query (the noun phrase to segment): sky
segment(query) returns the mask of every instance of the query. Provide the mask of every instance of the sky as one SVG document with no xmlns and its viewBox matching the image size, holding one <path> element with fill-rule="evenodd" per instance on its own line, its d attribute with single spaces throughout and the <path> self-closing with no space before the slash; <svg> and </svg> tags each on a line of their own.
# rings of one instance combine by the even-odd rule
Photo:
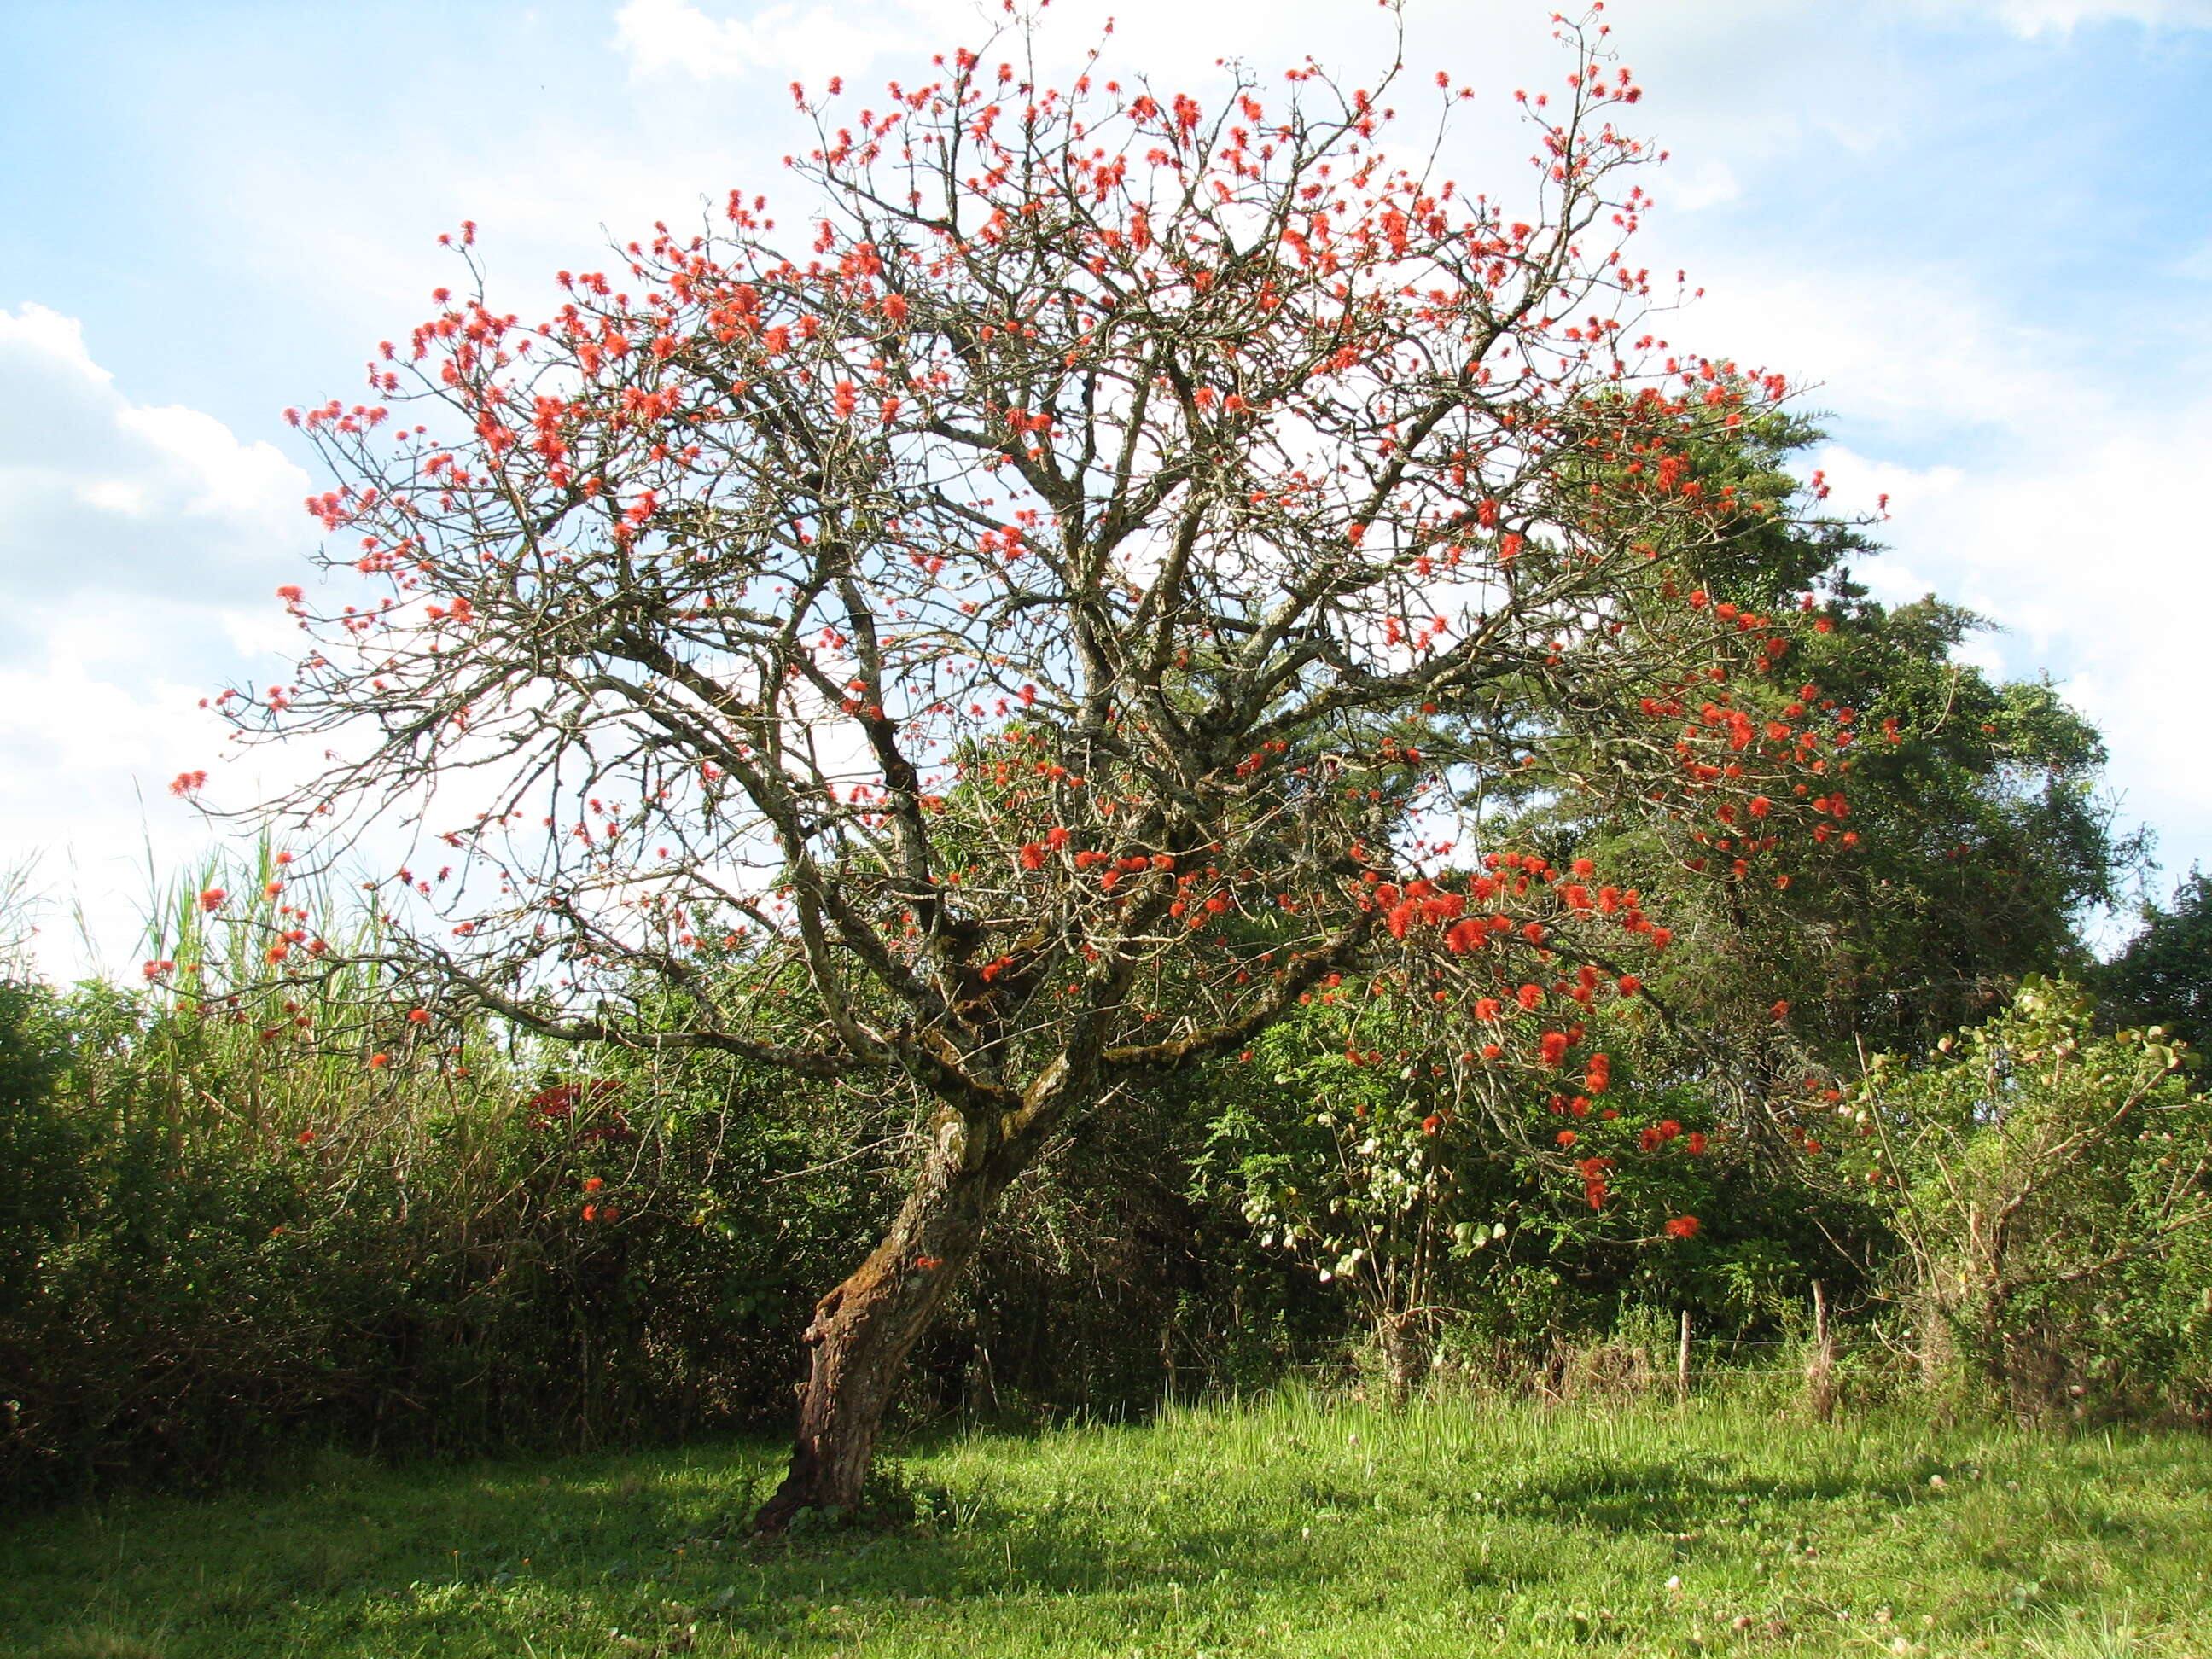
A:
<svg viewBox="0 0 2212 1659">
<path fill-rule="evenodd" d="M 211 802 L 242 805 L 271 786 L 283 757 L 234 759 L 199 701 L 229 683 L 283 678 L 295 635 L 273 590 L 305 580 L 318 531 L 301 500 L 326 484 L 281 410 L 359 392 L 363 362 L 461 275 L 437 235 L 475 220 L 495 306 L 531 316 L 549 304 L 550 275 L 744 188 L 803 210 L 780 157 L 803 143 L 787 83 L 915 78 L 933 52 L 979 41 L 991 25 L 967 0 L 849 0 L 836 6 L 729 0 L 384 0 L 372 7 L 235 0 L 27 2 L 0 9 L 0 880 L 27 870 L 45 972 L 130 971 L 153 885 L 197 869 L 224 833 L 166 791 L 178 772 L 209 769 Z M 1847 510 L 1892 497 L 1885 551 L 1858 573 L 1880 598 L 1940 593 L 1990 621 L 1963 654 L 2007 677 L 2050 675 L 2106 734 L 2121 823 L 2154 828 L 2165 881 L 2212 856 L 2212 769 L 2200 756 L 2212 544 L 2201 499 L 2212 453 L 2212 0 L 1613 0 L 1609 39 L 1646 88 L 1639 125 L 1668 152 L 1638 263 L 1686 270 L 1704 296 L 1668 326 L 1677 345 L 1785 372 L 1830 434 L 1816 453 Z M 1046 55 L 1072 65 L 1113 21 L 1106 62 L 1202 97 L 1233 57 L 1269 77 L 1310 53 L 1356 84 L 1389 60 L 1393 16 L 1368 0 L 1057 0 L 1046 14 Z M 1463 185 L 1511 195 L 1528 172 L 1511 94 L 1558 85 L 1567 70 L 1540 2 L 1405 0 L 1407 61 L 1477 89 L 1446 159 Z"/>
</svg>

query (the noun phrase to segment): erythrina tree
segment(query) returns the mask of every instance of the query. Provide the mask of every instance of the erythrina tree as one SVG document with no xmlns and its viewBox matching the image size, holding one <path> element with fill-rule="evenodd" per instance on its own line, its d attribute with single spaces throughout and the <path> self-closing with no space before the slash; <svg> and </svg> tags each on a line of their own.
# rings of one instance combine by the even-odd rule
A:
<svg viewBox="0 0 2212 1659">
<path fill-rule="evenodd" d="M 441 289 L 437 314 L 370 365 L 377 402 L 300 416 L 343 483 L 309 503 L 335 538 L 325 567 L 382 587 L 352 605 L 283 592 L 313 643 L 291 684 L 220 699 L 243 732 L 327 744 L 328 770 L 267 811 L 313 829 L 393 817 L 443 841 L 440 872 L 377 883 L 396 1018 L 487 1010 L 549 1040 L 725 1051 L 769 1066 L 909 1090 L 921 1114 L 908 1196 L 877 1247 L 816 1309 L 791 1471 L 757 1522 L 855 1502 L 902 1363 L 981 1243 L 996 1199 L 1072 1118 L 1134 1080 L 1241 1051 L 1332 975 L 1355 971 L 1432 1035 L 1440 1092 L 1603 1088 L 1583 1012 L 1638 988 L 1637 965 L 1667 942 L 1657 900 L 1481 840 L 1481 780 L 1508 775 L 1621 801 L 1689 834 L 1733 825 L 1708 878 L 1771 884 L 1809 754 L 1849 742 L 1814 708 L 1784 730 L 1754 719 L 1790 639 L 1771 617 L 1706 599 L 1698 573 L 1753 518 L 1789 510 L 1705 482 L 1698 463 L 1785 387 L 1667 350 L 1643 330 L 1652 285 L 1621 252 L 1647 200 L 1627 176 L 1650 153 L 1612 122 L 1639 94 L 1589 20 L 1560 27 L 1573 64 L 1563 96 L 1524 100 L 1541 152 L 1522 214 L 1400 161 L 1384 139 L 1391 87 L 1350 91 L 1312 65 L 1206 103 L 1086 73 L 1063 91 L 965 50 L 865 108 L 793 92 L 823 136 L 797 167 L 819 211 L 787 252 L 761 199 L 732 194 L 720 228 L 629 245 L 618 275 L 562 275 L 572 298 L 538 327 Z M 272 948 L 303 975 L 334 957 L 301 926 Z"/>
</svg>

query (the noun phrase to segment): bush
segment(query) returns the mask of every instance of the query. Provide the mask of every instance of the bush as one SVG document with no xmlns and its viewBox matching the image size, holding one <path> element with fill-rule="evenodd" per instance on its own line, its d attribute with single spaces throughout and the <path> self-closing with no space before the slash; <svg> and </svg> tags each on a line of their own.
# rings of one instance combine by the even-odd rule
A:
<svg viewBox="0 0 2212 1659">
<path fill-rule="evenodd" d="M 1842 1172 L 1885 1197 L 1905 1251 L 1903 1265 L 1931 1382 L 1966 1389 L 2023 1414 L 2166 1409 L 2204 1414 L 2212 1397 L 2212 1103 L 2190 1088 L 2182 1050 L 2157 1027 L 2100 1035 L 2090 1000 L 2073 986 L 2031 978 L 1990 1024 L 1945 1039 L 1923 1065 L 1884 1057 L 1841 1108 L 1858 1132 Z"/>
<path fill-rule="evenodd" d="M 0 1468 L 19 1492 L 52 1496 L 146 1480 L 202 1485 L 244 1470 L 303 1437 L 384 1456 L 578 1446 L 782 1419 L 811 1300 L 878 1218 L 877 1172 L 865 1164 L 809 1174 L 836 1098 L 802 1099 L 720 1063 L 616 1067 L 592 1077 L 522 1076 L 491 1054 L 400 1054 L 375 1072 L 335 1073 L 328 1054 L 273 1053 L 224 1009 L 96 989 L 64 1000 L 29 987 L 0 987 L 0 1144 L 15 1178 L 0 1188 L 0 1370 L 11 1394 Z"/>
</svg>

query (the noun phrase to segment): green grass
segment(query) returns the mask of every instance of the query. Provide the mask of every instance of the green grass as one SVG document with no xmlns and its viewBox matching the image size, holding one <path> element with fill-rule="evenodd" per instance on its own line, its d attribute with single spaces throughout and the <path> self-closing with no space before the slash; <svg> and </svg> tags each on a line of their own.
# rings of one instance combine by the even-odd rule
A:
<svg viewBox="0 0 2212 1659">
<path fill-rule="evenodd" d="M 774 1449 L 757 1444 L 457 1470 L 380 1471 L 335 1458 L 311 1463 L 285 1487 L 205 1500 L 142 1499 L 18 1521 L 0 1532 L 0 1652 L 56 1659 L 465 1656 L 517 1659 L 623 1654 L 890 1656 L 1357 1656 L 1791 1654 L 2212 1655 L 2212 1441 L 2186 1433 L 2032 1437 L 1995 1429 L 1934 1430 L 1902 1414 L 1815 1427 L 1742 1404 L 1603 1410 L 1439 1405 L 1402 1414 L 1297 1397 L 1258 1406 L 1175 1412 L 1157 1425 L 935 1437 L 903 1448 L 893 1468 L 926 1513 L 899 1529 L 749 1542 L 741 1522 L 775 1469 Z"/>
</svg>

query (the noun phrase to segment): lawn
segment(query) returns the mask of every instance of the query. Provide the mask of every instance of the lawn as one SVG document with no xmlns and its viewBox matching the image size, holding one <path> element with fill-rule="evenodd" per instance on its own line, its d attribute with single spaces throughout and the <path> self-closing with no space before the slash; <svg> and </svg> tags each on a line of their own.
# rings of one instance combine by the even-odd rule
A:
<svg viewBox="0 0 2212 1659">
<path fill-rule="evenodd" d="M 1436 1404 L 1401 1414 L 1295 1396 L 1257 1405 L 1176 1411 L 1152 1425 L 925 1437 L 897 1449 L 890 1468 L 916 1512 L 898 1527 L 750 1541 L 742 1521 L 775 1470 L 775 1448 L 753 1443 L 538 1463 L 385 1472 L 335 1457 L 311 1461 L 282 1486 L 205 1500 L 138 1499 L 21 1519 L 0 1534 L 0 1651 L 47 1659 L 461 1656 L 526 1659 L 637 1653 L 888 1659 L 892 1656 L 1292 1656 L 1983 1654 L 2212 1656 L 2212 1440 L 2186 1432 L 2033 1436 L 1990 1428 L 1934 1429 L 1902 1413 L 1817 1426 L 1744 1403 L 1601 1409 Z"/>
</svg>

